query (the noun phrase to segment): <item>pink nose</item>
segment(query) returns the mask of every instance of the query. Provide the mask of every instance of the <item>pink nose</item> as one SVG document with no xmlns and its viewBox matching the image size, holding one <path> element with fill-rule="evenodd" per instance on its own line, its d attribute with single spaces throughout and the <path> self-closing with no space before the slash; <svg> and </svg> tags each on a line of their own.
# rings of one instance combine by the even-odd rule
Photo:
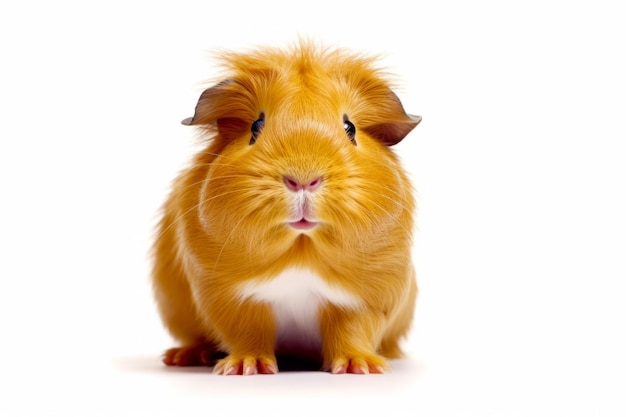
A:
<svg viewBox="0 0 626 417">
<path fill-rule="evenodd" d="M 322 178 L 321 176 L 314 179 L 313 180 L 303 184 L 298 180 L 292 177 L 288 176 L 284 176 L 284 182 L 288 189 L 295 192 L 302 190 L 310 191 L 314 191 L 319 188 L 322 182 Z"/>
</svg>

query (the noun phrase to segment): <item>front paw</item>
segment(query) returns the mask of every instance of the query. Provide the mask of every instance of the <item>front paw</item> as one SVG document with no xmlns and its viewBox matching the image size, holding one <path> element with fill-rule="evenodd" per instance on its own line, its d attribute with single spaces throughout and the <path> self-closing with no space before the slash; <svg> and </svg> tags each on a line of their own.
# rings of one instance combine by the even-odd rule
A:
<svg viewBox="0 0 626 417">
<path fill-rule="evenodd" d="M 358 374 L 368 374 L 372 373 L 381 374 L 389 370 L 389 366 L 386 360 L 381 356 L 373 354 L 349 354 L 344 355 L 337 355 L 330 360 L 324 368 L 334 374 L 343 374 L 347 373 Z"/>
<path fill-rule="evenodd" d="M 274 355 L 235 354 L 231 354 L 225 358 L 218 361 L 213 371 L 215 374 L 222 375 L 243 375 L 266 374 L 276 374 L 278 370 L 276 359 Z"/>
<path fill-rule="evenodd" d="M 209 366 L 217 349 L 210 343 L 200 343 L 195 345 L 189 345 L 170 349 L 165 352 L 162 359 L 165 365 L 170 366 Z"/>
</svg>

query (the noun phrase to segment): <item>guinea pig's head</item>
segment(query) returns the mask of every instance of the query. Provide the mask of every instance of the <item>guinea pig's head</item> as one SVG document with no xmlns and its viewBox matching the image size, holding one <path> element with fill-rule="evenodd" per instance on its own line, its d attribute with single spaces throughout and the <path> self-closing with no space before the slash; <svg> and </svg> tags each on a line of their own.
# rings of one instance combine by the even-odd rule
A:
<svg viewBox="0 0 626 417">
<path fill-rule="evenodd" d="M 206 153 L 211 161 L 200 193 L 199 212 L 201 222 L 206 232 L 226 243 L 231 242 L 255 250 L 280 244 L 289 245 L 302 238 L 323 244 L 346 246 L 373 244 L 381 239 L 411 238 L 413 204 L 411 187 L 396 157 L 389 147 L 401 141 L 422 119 L 418 116 L 408 116 L 379 69 L 372 68 L 372 60 L 338 51 L 321 50 L 306 44 L 291 51 L 265 50 L 246 54 L 229 54 L 224 57 L 227 76 L 222 82 L 204 91 L 197 104 L 194 116 L 182 122 L 188 125 L 198 125 L 210 130 L 211 141 Z"/>
</svg>

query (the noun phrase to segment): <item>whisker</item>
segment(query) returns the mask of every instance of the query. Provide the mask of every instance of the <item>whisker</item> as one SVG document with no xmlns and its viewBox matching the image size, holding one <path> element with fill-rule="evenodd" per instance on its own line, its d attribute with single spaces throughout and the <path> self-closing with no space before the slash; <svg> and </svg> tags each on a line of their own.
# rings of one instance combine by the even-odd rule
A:
<svg viewBox="0 0 626 417">
<path fill-rule="evenodd" d="M 161 230 L 158 236 L 156 237 L 155 242 L 161 239 L 164 235 L 170 229 L 175 226 L 185 217 L 192 211 L 197 209 L 203 204 L 208 201 L 214 200 L 214 199 L 222 197 L 226 195 L 236 193 L 240 190 L 230 190 L 232 191 L 225 192 L 207 199 L 202 199 L 196 204 L 184 212 L 179 215 L 174 219 L 172 221 L 165 229 Z"/>
<path fill-rule="evenodd" d="M 213 267 L 212 273 L 213 277 L 214 275 L 224 250 L 228 243 L 239 226 L 245 218 L 245 216 L 242 216 L 241 218 L 233 228 L 225 240 L 216 259 L 215 263 Z"/>
<path fill-rule="evenodd" d="M 240 174 L 236 174 L 232 175 L 225 175 L 214 177 L 207 178 L 211 181 L 226 179 L 243 178 L 249 178 L 249 176 Z M 177 190 L 186 190 L 191 189 L 202 184 L 208 180 L 206 178 L 189 184 L 185 184 L 185 185 L 186 186 L 177 188 Z"/>
<path fill-rule="evenodd" d="M 402 203 L 397 200 L 396 200 L 391 197 L 381 193 L 373 191 L 374 190 L 368 190 L 368 192 L 376 195 L 377 196 L 387 199 L 391 201 L 404 210 L 410 212 L 411 210 Z M 406 197 L 406 195 L 397 193 L 396 196 L 401 197 Z"/>
<path fill-rule="evenodd" d="M 155 244 L 173 227 L 187 215 L 187 214 L 196 209 L 200 206 L 200 202 L 179 215 L 174 219 L 172 220 L 168 226 L 161 230 L 154 240 Z M 162 221 L 161 219 L 161 225 L 162 223 L 163 219 Z"/>
<path fill-rule="evenodd" d="M 364 185 L 368 185 L 372 183 L 371 181 L 365 180 L 363 179 L 366 177 L 354 175 L 350 175 L 343 179 L 348 182 L 352 181 L 356 182 L 356 183 Z M 402 197 L 402 198 L 406 197 L 406 192 L 401 193 L 392 188 L 387 187 L 386 190 L 389 194 L 393 194 L 395 196 Z M 370 190 L 369 186 L 368 188 L 363 188 L 368 190 Z"/>
<path fill-rule="evenodd" d="M 411 236 L 412 232 L 409 232 L 402 224 L 397 218 L 397 216 L 395 216 L 387 210 L 384 207 L 377 203 L 372 200 L 368 201 L 381 209 L 380 210 L 387 214 L 390 219 L 394 221 L 397 225 L 399 225 L 402 230 L 408 235 L 406 236 Z"/>
</svg>

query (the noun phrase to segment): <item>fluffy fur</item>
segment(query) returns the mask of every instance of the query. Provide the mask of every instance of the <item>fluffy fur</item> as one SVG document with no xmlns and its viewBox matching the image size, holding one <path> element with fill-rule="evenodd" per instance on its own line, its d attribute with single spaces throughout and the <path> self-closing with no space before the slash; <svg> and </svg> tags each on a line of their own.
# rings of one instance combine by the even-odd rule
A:
<svg viewBox="0 0 626 417">
<path fill-rule="evenodd" d="M 202 127 L 208 139 L 206 148 L 196 155 L 190 167 L 177 178 L 163 212 L 155 245 L 153 279 L 156 299 L 164 325 L 182 346 L 168 350 L 163 361 L 168 365 L 211 365 L 220 351 L 228 355 L 216 362 L 215 372 L 225 374 L 274 373 L 278 370 L 275 353 L 290 345 L 278 346 L 291 334 L 280 328 L 282 309 L 249 292 L 255 287 L 293 270 L 305 271 L 322 281 L 302 287 L 317 298 L 315 313 L 321 344 L 315 352 L 324 368 L 335 373 L 383 372 L 388 366 L 385 358 L 400 357 L 399 341 L 411 325 L 417 289 L 410 253 L 414 206 L 411 184 L 390 146 L 402 140 L 420 121 L 419 116 L 409 116 L 372 59 L 302 43 L 288 50 L 263 49 L 246 53 L 227 53 L 222 56 L 227 78 L 202 93 L 193 116 L 182 123 Z M 315 293 L 315 288 L 327 288 L 353 301 L 349 308 L 331 296 Z M 286 179 L 305 185 L 318 178 L 321 182 L 316 190 L 291 190 Z M 262 116 L 265 125 L 251 145 L 251 125 Z M 344 128 L 346 119 L 356 127 L 355 145 Z M 314 227 L 301 229 L 292 225 L 303 217 Z M 313 346 L 296 348 L 292 355 L 306 354 Z M 290 291 L 299 291 L 296 282 Z"/>
</svg>

